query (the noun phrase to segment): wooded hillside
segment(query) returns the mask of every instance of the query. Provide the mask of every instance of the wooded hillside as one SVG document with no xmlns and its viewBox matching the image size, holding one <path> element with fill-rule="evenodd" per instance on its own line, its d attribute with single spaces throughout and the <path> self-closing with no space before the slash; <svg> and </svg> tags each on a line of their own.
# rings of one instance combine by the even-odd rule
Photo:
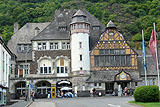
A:
<svg viewBox="0 0 160 107">
<path fill-rule="evenodd" d="M 160 32 L 160 1 L 158 0 L 0 0 L 0 36 L 2 36 L 3 37 L 5 42 L 7 43 L 13 33 L 13 26 L 15 22 L 19 23 L 21 28 L 24 24 L 31 22 L 45 22 L 52 21 L 53 19 L 54 11 L 57 9 L 82 9 L 82 8 L 87 10 L 106 25 L 107 24 L 109 20 L 111 20 L 117 25 L 120 32 L 124 35 L 127 40 L 135 42 L 141 41 L 141 30 L 144 29 L 145 39 L 147 41 L 150 39 L 151 31 L 153 27 L 153 22 L 156 22 L 156 30 Z M 137 46 L 133 43 L 130 44 L 134 47 L 136 47 Z"/>
</svg>

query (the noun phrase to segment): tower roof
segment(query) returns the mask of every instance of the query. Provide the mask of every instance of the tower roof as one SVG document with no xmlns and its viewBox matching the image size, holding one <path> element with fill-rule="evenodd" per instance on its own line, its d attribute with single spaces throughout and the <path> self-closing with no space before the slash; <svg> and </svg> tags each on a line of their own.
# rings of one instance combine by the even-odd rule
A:
<svg viewBox="0 0 160 107">
<path fill-rule="evenodd" d="M 107 28 L 116 28 L 115 24 L 110 20 L 107 25 Z"/>
<path fill-rule="evenodd" d="M 73 21 L 69 24 L 78 23 L 86 23 L 90 24 L 87 17 L 84 13 L 83 11 L 79 10 L 73 15 L 72 20 Z"/>
</svg>

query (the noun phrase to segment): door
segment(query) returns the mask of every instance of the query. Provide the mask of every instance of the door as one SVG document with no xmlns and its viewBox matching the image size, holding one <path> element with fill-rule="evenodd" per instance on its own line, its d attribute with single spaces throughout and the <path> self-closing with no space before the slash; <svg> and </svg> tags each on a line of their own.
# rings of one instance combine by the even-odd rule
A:
<svg viewBox="0 0 160 107">
<path fill-rule="evenodd" d="M 107 83 L 105 84 L 106 90 L 106 94 L 112 94 L 114 89 L 114 83 Z"/>
</svg>

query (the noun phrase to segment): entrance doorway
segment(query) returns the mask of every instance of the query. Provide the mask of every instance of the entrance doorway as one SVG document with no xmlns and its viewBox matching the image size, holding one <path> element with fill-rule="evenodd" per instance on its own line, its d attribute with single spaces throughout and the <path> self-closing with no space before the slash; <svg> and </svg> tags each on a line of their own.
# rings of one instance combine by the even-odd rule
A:
<svg viewBox="0 0 160 107">
<path fill-rule="evenodd" d="M 114 83 L 106 83 L 105 86 L 106 91 L 105 89 L 106 93 L 107 94 L 112 94 L 114 89 Z"/>
<path fill-rule="evenodd" d="M 126 86 L 127 88 L 127 83 L 129 82 L 118 82 L 118 84 L 119 86 L 120 84 L 123 91 Z"/>
<path fill-rule="evenodd" d="M 56 91 L 57 89 L 57 97 L 64 96 L 64 94 L 68 92 L 72 92 L 72 83 L 71 82 L 66 80 L 61 80 L 63 81 L 58 81 L 56 84 L 56 89 L 57 87 Z"/>
<path fill-rule="evenodd" d="M 26 82 L 22 81 L 20 82 L 18 82 L 15 86 L 15 90 L 16 94 L 15 98 L 16 96 L 16 99 L 19 99 L 21 97 L 25 97 L 26 87 Z"/>
<path fill-rule="evenodd" d="M 36 83 L 35 87 L 36 85 L 36 93 L 35 97 L 38 98 L 47 98 L 48 94 L 52 93 L 51 92 L 51 83 L 50 83 L 46 81 L 41 81 L 37 83 Z"/>
</svg>

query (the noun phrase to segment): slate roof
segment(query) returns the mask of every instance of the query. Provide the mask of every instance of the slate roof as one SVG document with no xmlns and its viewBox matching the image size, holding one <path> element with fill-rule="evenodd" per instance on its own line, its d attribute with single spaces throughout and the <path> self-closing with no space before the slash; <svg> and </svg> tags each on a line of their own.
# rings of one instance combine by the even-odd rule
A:
<svg viewBox="0 0 160 107">
<path fill-rule="evenodd" d="M 93 48 L 93 46 L 99 39 L 100 34 L 105 31 L 105 26 L 92 15 L 87 11 L 83 10 L 80 11 L 80 9 L 77 13 L 77 10 L 64 10 L 64 11 L 57 13 L 55 13 L 55 20 L 50 23 L 43 31 L 39 33 L 36 37 L 32 38 L 32 41 L 49 40 L 61 40 L 65 39 L 70 40 L 70 24 L 72 20 L 73 15 L 86 15 L 87 19 L 88 17 L 88 21 L 91 25 L 90 34 L 91 35 L 89 39 L 91 40 L 89 42 L 90 46 L 90 50 L 92 46 Z M 65 31 L 59 31 L 58 28 L 60 27 L 65 27 L 68 29 Z M 101 28 L 98 30 L 92 30 L 92 26 L 98 26 Z"/>
<path fill-rule="evenodd" d="M 153 76 L 157 75 L 157 72 L 155 68 L 155 65 L 152 55 L 146 55 L 147 71 L 148 72 L 146 72 L 148 76 L 151 75 L 149 76 Z M 143 60 L 143 57 L 141 56 L 139 56 L 137 60 L 138 60 L 138 67 L 139 65 L 138 70 L 139 71 L 141 76 L 144 76 L 145 72 L 144 74 Z"/>
<path fill-rule="evenodd" d="M 17 56 L 17 60 L 24 60 L 25 58 L 25 53 L 21 53 L 17 51 L 18 47 L 17 43 L 18 44 L 31 44 L 31 41 L 30 41 L 35 35 L 35 28 L 40 30 L 41 31 L 47 26 L 49 26 L 47 25 L 51 22 L 48 22 L 44 23 L 28 23 L 26 24 L 21 28 L 14 34 L 13 34 L 11 38 L 8 42 L 8 46 L 7 44 L 8 47 L 11 51 L 13 53 Z M 31 52 L 29 52 L 28 55 L 28 60 L 31 60 Z"/>
<path fill-rule="evenodd" d="M 115 75 L 119 73 L 120 72 L 122 71 L 116 70 L 109 70 L 107 71 L 91 71 L 91 75 L 90 76 L 86 81 L 87 82 L 111 82 L 115 81 Z M 125 70 L 126 73 L 130 74 L 130 75 L 132 79 L 132 81 L 135 81 L 140 80 L 139 75 L 139 73 L 134 71 L 135 70 L 129 70 L 127 71 Z"/>
</svg>

